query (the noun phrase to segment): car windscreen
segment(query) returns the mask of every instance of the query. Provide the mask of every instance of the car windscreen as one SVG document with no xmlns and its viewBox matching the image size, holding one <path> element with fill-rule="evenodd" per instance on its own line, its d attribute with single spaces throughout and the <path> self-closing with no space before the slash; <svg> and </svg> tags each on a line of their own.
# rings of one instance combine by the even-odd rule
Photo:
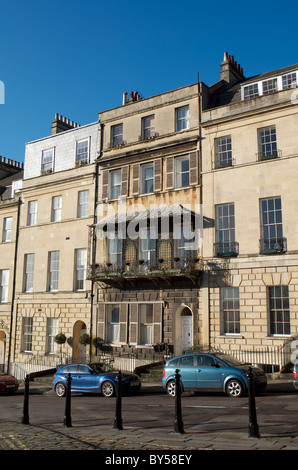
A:
<svg viewBox="0 0 298 470">
<path fill-rule="evenodd" d="M 96 364 L 92 364 L 90 365 L 95 371 L 100 373 L 103 372 L 109 372 L 113 371 L 113 368 L 107 364 L 103 363 L 98 363 Z"/>
<path fill-rule="evenodd" d="M 220 359 L 230 366 L 244 366 L 245 364 L 245 363 L 231 356 L 224 354 L 218 354 L 218 353 L 214 355 L 219 359 Z"/>
</svg>

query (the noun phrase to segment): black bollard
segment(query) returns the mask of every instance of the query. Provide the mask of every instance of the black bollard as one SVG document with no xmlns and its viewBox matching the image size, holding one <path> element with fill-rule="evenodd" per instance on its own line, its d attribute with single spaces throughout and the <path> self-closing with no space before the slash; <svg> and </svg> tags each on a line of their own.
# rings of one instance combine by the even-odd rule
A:
<svg viewBox="0 0 298 470">
<path fill-rule="evenodd" d="M 260 438 L 259 429 L 257 422 L 256 406 L 255 401 L 254 380 L 253 372 L 251 367 L 249 367 L 249 372 L 247 373 L 248 381 L 248 387 L 249 409 L 249 419 L 248 436 L 251 437 Z"/>
<path fill-rule="evenodd" d="M 24 378 L 25 387 L 24 396 L 23 413 L 22 420 L 22 424 L 30 424 L 29 419 L 29 377 L 27 374 L 25 380 Z"/>
<path fill-rule="evenodd" d="M 66 396 L 65 411 L 64 422 L 64 426 L 68 427 L 72 427 L 71 418 L 71 383 L 72 377 L 71 379 L 71 375 L 69 372 L 67 379 Z"/>
<path fill-rule="evenodd" d="M 117 381 L 116 402 L 116 408 L 114 420 L 114 429 L 123 430 L 122 421 L 122 375 L 120 370 L 117 376 Z"/>
<path fill-rule="evenodd" d="M 177 433 L 183 434 L 184 432 L 183 424 L 182 419 L 181 398 L 181 391 L 180 380 L 179 369 L 176 369 L 175 380 L 175 419 L 174 432 Z"/>
</svg>

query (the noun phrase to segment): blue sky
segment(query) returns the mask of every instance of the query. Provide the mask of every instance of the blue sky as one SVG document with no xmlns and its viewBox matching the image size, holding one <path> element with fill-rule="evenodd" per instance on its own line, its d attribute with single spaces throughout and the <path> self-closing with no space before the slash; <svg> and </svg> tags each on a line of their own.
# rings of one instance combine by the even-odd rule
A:
<svg viewBox="0 0 298 470">
<path fill-rule="evenodd" d="M 218 1 L 211 2 L 164 0 L 155 1 L 115 0 L 42 0 L 16 0 L 12 2 L 1 2 L 0 17 L 0 80 L 5 84 L 5 104 L 0 104 L 0 155 L 19 161 L 24 159 L 25 143 L 51 134 L 51 123 L 56 112 L 82 125 L 97 121 L 97 112 L 121 105 L 123 92 L 137 91 L 147 97 L 196 82 L 198 72 L 200 80 L 209 85 L 219 80 L 220 63 L 226 50 L 242 66 L 246 77 L 285 66 L 298 63 L 296 39 L 297 31 L 297 13 L 295 7 L 281 8 L 273 3 L 255 1 L 234 3 Z"/>
</svg>

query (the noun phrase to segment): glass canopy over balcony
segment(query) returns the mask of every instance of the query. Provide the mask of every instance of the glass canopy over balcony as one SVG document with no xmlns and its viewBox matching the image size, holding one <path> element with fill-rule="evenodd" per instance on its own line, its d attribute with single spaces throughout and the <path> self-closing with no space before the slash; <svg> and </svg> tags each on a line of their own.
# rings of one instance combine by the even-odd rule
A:
<svg viewBox="0 0 298 470">
<path fill-rule="evenodd" d="M 127 213 L 125 222 L 121 214 L 101 222 L 99 227 L 106 235 L 103 239 L 103 249 L 105 253 L 104 261 L 90 266 L 90 279 L 103 281 L 109 284 L 119 282 L 138 280 L 150 280 L 155 283 L 161 280 L 168 282 L 177 277 L 191 279 L 195 284 L 202 270 L 199 254 L 200 226 L 201 222 L 197 214 L 191 211 L 185 212 L 183 206 L 177 205 L 168 207 L 161 211 L 144 211 L 133 217 Z M 111 231 L 111 223 L 115 224 Z"/>
</svg>

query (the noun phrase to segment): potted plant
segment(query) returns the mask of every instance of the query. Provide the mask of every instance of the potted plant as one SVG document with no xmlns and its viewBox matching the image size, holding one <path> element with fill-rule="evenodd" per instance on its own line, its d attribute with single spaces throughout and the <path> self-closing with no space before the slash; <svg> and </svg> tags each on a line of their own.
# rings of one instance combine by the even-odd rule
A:
<svg viewBox="0 0 298 470">
<path fill-rule="evenodd" d="M 55 336 L 54 341 L 58 344 L 60 344 L 61 364 L 62 362 L 62 345 L 65 344 L 66 340 L 66 337 L 64 333 L 59 333 Z"/>
</svg>

